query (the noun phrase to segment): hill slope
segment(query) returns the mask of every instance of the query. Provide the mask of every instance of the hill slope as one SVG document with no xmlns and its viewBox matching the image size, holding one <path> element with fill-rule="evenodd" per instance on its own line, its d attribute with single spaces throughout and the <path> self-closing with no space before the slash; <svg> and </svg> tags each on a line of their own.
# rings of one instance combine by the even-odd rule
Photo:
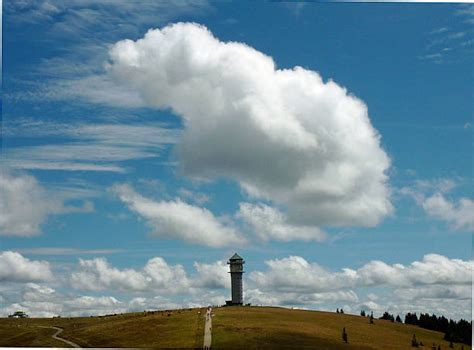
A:
<svg viewBox="0 0 474 350">
<path fill-rule="evenodd" d="M 285 348 L 312 349 L 412 349 L 411 344 L 412 336 L 416 334 L 416 339 L 424 344 L 420 349 L 431 349 L 433 344 L 440 345 L 442 349 L 449 349 L 449 343 L 443 340 L 443 333 L 428 330 L 415 326 L 374 319 L 374 324 L 370 324 L 369 319 L 364 317 L 326 312 L 299 310 L 271 307 L 228 307 L 216 309 L 213 321 L 213 347 L 218 348 L 265 349 Z M 342 330 L 345 326 L 348 337 L 348 345 L 342 341 Z M 462 349 L 462 344 L 454 344 L 454 349 Z M 469 349 L 469 346 L 464 345 L 464 349 Z"/>
<path fill-rule="evenodd" d="M 382 320 L 375 320 L 375 324 L 370 324 L 368 318 L 343 314 L 269 307 L 225 307 L 213 309 L 212 347 L 216 349 L 349 349 L 412 349 L 411 342 L 413 335 L 425 345 L 419 349 L 430 349 L 434 343 L 442 349 L 449 349 L 449 343 L 442 340 L 443 334 L 414 326 L 394 323 Z M 53 346 L 62 347 L 66 345 L 51 338 L 54 330 L 36 327 L 40 326 L 55 326 L 63 328 L 62 337 L 85 347 L 144 347 L 167 348 L 201 348 L 203 341 L 205 308 L 182 310 L 146 312 L 100 317 L 39 319 L 0 319 L 0 346 Z M 348 344 L 343 343 L 341 334 L 344 326 L 348 336 Z M 461 349 L 461 344 L 455 344 L 454 349 Z M 464 349 L 471 349 L 464 344 Z"/>
</svg>

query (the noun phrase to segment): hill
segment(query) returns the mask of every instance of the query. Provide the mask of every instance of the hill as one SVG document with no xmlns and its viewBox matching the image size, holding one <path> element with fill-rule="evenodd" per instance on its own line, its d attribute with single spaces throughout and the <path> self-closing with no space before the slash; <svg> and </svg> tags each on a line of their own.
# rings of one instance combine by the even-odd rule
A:
<svg viewBox="0 0 474 350">
<path fill-rule="evenodd" d="M 443 334 L 418 327 L 378 319 L 372 325 L 366 317 L 315 311 L 295 310 L 273 307 L 224 307 L 213 309 L 212 334 L 212 347 L 216 349 L 342 349 L 412 349 L 411 340 L 414 333 L 419 342 L 425 344 L 418 349 L 431 349 L 433 344 L 440 345 L 442 349 L 449 349 L 449 343 L 443 340 Z M 64 343 L 50 337 L 56 330 L 37 326 L 56 326 L 64 329 L 60 336 L 85 347 L 144 347 L 167 348 L 201 348 L 203 343 L 205 309 L 188 309 L 186 310 L 158 311 L 96 317 L 39 319 L 0 319 L 0 346 L 47 346 L 65 347 Z M 343 343 L 341 334 L 344 326 L 348 336 L 348 344 Z M 454 349 L 461 349 L 461 344 L 454 344 Z M 464 349 L 471 349 L 464 344 Z"/>
<path fill-rule="evenodd" d="M 449 349 L 449 343 L 443 340 L 443 333 L 428 330 L 415 326 L 396 323 L 385 320 L 374 320 L 374 324 L 370 324 L 367 317 L 316 311 L 295 310 L 273 307 L 230 307 L 216 309 L 213 321 L 213 348 L 267 349 L 295 349 L 412 349 L 411 342 L 414 333 L 418 342 L 422 342 L 425 346 L 420 346 L 419 349 L 431 349 L 433 344 L 440 345 L 441 349 Z M 348 345 L 342 341 L 342 330 L 344 326 L 348 335 Z M 454 344 L 454 349 L 471 349 L 468 345 Z"/>
</svg>

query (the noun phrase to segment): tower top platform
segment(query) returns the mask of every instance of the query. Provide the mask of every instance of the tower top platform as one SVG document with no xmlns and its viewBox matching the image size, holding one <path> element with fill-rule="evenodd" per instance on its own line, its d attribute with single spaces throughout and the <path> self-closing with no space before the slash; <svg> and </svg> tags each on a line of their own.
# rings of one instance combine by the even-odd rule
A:
<svg viewBox="0 0 474 350">
<path fill-rule="evenodd" d="M 230 262 L 239 261 L 243 261 L 243 258 L 241 257 L 236 253 L 229 259 Z"/>
</svg>

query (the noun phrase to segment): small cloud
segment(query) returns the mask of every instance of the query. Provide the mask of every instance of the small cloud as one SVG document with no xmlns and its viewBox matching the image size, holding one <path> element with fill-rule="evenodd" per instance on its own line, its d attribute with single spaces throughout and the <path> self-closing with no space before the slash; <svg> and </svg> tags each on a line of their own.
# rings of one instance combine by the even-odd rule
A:
<svg viewBox="0 0 474 350">
<path fill-rule="evenodd" d="M 229 18 L 222 20 L 222 22 L 220 23 L 227 25 L 234 25 L 238 23 L 238 20 L 234 18 Z"/>
<path fill-rule="evenodd" d="M 420 56 L 420 60 L 421 59 L 429 60 L 442 58 L 442 54 L 438 53 L 433 53 L 435 54 L 429 54 L 422 56 Z"/>
<path fill-rule="evenodd" d="M 290 10 L 290 11 L 294 16 L 298 18 L 300 15 L 303 9 L 307 4 L 304 2 L 283 2 L 283 4 L 286 8 Z"/>
<path fill-rule="evenodd" d="M 421 60 L 423 60 L 430 61 L 430 62 L 438 64 L 443 63 L 443 55 L 440 53 L 431 53 L 433 54 L 428 54 L 417 57 Z"/>
<path fill-rule="evenodd" d="M 472 129 L 472 123 L 468 122 L 466 123 L 465 123 L 463 127 L 465 130 L 469 130 Z"/>
<path fill-rule="evenodd" d="M 430 32 L 430 34 L 438 34 L 443 33 L 449 30 L 445 27 L 441 27 L 441 28 L 436 29 Z"/>
<path fill-rule="evenodd" d="M 187 199 L 199 205 L 202 205 L 209 202 L 210 198 L 207 194 L 199 192 L 194 192 L 184 188 L 180 188 L 177 193 L 182 197 Z"/>
<path fill-rule="evenodd" d="M 459 32 L 451 34 L 446 38 L 450 39 L 454 39 L 452 40 L 462 38 L 467 34 L 464 32 Z"/>
<path fill-rule="evenodd" d="M 459 6 L 457 12 L 456 10 L 456 15 L 463 17 L 464 17 L 466 23 L 473 24 L 474 24 L 474 6 L 471 5 L 473 4 L 464 4 L 460 6 Z"/>
<path fill-rule="evenodd" d="M 120 213 L 116 214 L 107 214 L 107 218 L 113 221 L 120 221 L 127 220 L 130 216 L 124 213 Z"/>
</svg>

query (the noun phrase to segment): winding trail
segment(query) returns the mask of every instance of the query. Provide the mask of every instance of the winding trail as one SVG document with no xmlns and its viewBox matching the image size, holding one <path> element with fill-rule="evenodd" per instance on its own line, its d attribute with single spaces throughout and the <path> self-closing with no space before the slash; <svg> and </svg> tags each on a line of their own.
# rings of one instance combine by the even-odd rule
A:
<svg viewBox="0 0 474 350">
<path fill-rule="evenodd" d="M 74 348 L 80 348 L 82 347 L 73 342 L 66 339 L 62 338 L 58 336 L 63 330 L 62 328 L 51 326 L 36 326 L 42 328 L 46 328 L 55 329 L 56 331 L 57 332 L 52 335 L 52 338 L 58 340 L 67 344 Z"/>
<path fill-rule="evenodd" d="M 206 315 L 204 334 L 204 339 L 203 350 L 207 350 L 211 349 L 212 338 L 211 334 L 212 328 L 212 317 L 211 315 L 212 309 L 210 306 L 207 310 Z"/>
</svg>

